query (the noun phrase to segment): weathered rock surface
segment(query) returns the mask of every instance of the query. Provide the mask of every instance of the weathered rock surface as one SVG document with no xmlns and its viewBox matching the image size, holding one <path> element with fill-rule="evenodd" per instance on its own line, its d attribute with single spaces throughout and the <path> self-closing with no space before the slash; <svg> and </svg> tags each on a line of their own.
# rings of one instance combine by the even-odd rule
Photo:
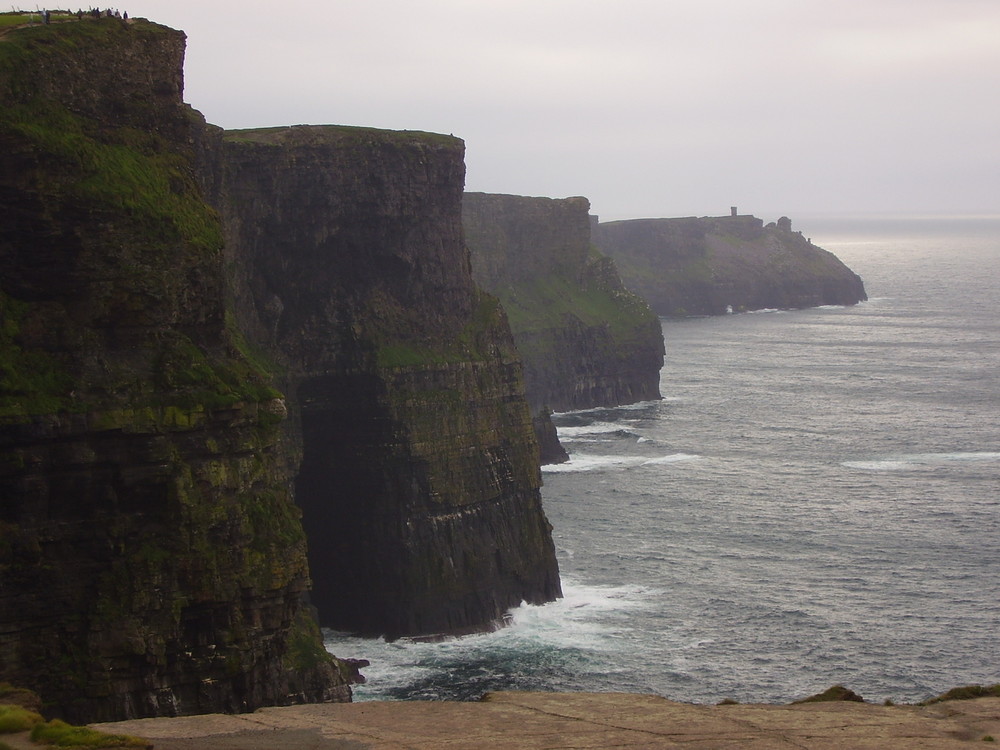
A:
<svg viewBox="0 0 1000 750">
<path fill-rule="evenodd" d="M 295 127 L 225 133 L 218 203 L 224 219 L 238 322 L 252 340 L 280 362 L 293 421 L 300 424 L 305 456 L 295 489 L 309 538 L 315 602 L 324 626 L 388 637 L 468 632 L 496 627 L 508 609 L 524 601 L 538 604 L 561 595 L 549 525 L 541 509 L 538 449 L 532 435 L 519 358 L 498 302 L 473 284 L 461 225 L 464 143 L 441 135 L 333 127 Z"/>
<path fill-rule="evenodd" d="M 181 102 L 183 34 L 145 21 L 87 20 L 8 31 L 0 46 L 0 679 L 35 688 L 54 712 L 75 720 L 253 709 L 261 705 L 349 698 L 350 667 L 328 657 L 305 597 L 310 590 L 326 625 L 387 636 L 467 632 L 494 627 L 513 604 L 548 601 L 561 593 L 550 528 L 541 508 L 539 461 L 517 353 L 498 301 L 475 286 L 462 236 L 463 143 L 450 137 L 349 128 L 291 128 L 223 134 Z"/>
<path fill-rule="evenodd" d="M 852 702 L 816 703 L 786 706 L 741 704 L 712 706 L 678 703 L 657 696 L 608 693 L 504 693 L 489 693 L 482 702 L 380 702 L 264 709 L 251 715 L 200 717 L 139 721 L 99 726 L 105 731 L 138 735 L 152 740 L 157 750 L 247 750 L 280 747 L 286 750 L 378 750 L 404 747 L 416 750 L 446 748 L 648 748 L 798 750 L 942 750 L 990 746 L 990 738 L 1000 737 L 1000 698 L 955 701 L 931 706 L 884 706 Z"/>
<path fill-rule="evenodd" d="M 803 308 L 824 305 L 852 305 L 867 299 L 862 280 L 832 254 L 812 244 L 798 232 L 793 232 L 787 217 L 767 226 L 751 215 L 710 218 L 642 219 L 599 223 L 594 234 L 596 245 L 616 261 L 627 287 L 644 297 L 660 316 L 713 315 L 750 310 Z"/>
<path fill-rule="evenodd" d="M 350 699 L 350 690 L 321 645 L 318 630 L 301 602 L 309 582 L 304 535 L 291 491 L 295 455 L 282 441 L 283 402 L 269 375 L 248 356 L 240 335 L 226 324 L 221 225 L 199 190 L 191 144 L 205 124 L 181 99 L 184 34 L 153 24 L 90 20 L 10 31 L 0 43 L 0 547 L 0 679 L 36 689 L 53 712 L 77 720 L 256 708 L 305 700 Z"/>
<path fill-rule="evenodd" d="M 484 288 L 499 297 L 507 313 L 517 347 L 524 359 L 526 390 L 534 412 L 544 416 L 548 409 L 559 411 L 625 404 L 659 398 L 659 372 L 663 364 L 664 346 L 659 322 L 646 303 L 624 287 L 612 261 L 596 251 L 592 244 L 588 201 L 584 198 L 554 199 L 466 192 L 463 202 L 463 225 L 472 256 L 473 276 Z"/>
</svg>

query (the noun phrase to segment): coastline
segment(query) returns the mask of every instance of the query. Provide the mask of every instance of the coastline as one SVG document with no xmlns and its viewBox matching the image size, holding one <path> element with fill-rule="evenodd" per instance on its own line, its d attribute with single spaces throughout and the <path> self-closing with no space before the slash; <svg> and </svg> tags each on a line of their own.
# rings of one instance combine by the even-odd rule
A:
<svg viewBox="0 0 1000 750">
<path fill-rule="evenodd" d="M 173 718 L 144 719 L 92 725 L 101 731 L 135 735 L 149 739 L 156 750 L 263 750 L 270 747 L 286 750 L 381 750 L 391 748 L 564 748 L 568 747 L 689 748 L 877 748 L 884 750 L 959 748 L 1000 737 L 1000 697 L 945 701 L 929 705 L 883 705 L 846 701 L 778 705 L 744 704 L 700 705 L 683 703 L 645 694 L 499 692 L 487 694 L 480 702 L 423 701 L 316 704 L 261 709 L 251 714 L 230 715 L 214 714 Z"/>
</svg>

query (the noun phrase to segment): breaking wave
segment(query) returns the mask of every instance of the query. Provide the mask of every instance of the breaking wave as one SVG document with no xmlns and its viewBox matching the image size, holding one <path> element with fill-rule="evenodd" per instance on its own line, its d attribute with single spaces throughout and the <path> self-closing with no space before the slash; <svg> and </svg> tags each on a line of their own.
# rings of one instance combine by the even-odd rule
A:
<svg viewBox="0 0 1000 750">
<path fill-rule="evenodd" d="M 926 453 L 891 456 L 878 459 L 845 461 L 842 465 L 849 468 L 870 471 L 899 471 L 935 469 L 951 464 L 971 462 L 985 462 L 1000 461 L 1000 452 L 953 452 L 951 453 Z"/>
<path fill-rule="evenodd" d="M 563 579 L 564 598 L 544 605 L 521 605 L 510 612 L 509 626 L 493 632 L 433 642 L 404 639 L 390 642 L 357 638 L 343 633 L 324 631 L 326 648 L 337 656 L 369 659 L 370 665 L 361 669 L 368 682 L 354 688 L 354 701 L 383 700 L 471 700 L 491 690 L 561 689 L 580 690 L 592 687 L 597 675 L 614 672 L 626 645 L 623 639 L 629 629 L 621 616 L 647 608 L 662 593 L 637 585 L 606 586 L 581 584 Z"/>
<path fill-rule="evenodd" d="M 584 472 L 626 469 L 644 466 L 669 464 L 695 460 L 702 457 L 693 454 L 677 453 L 655 457 L 616 455 L 589 455 L 573 453 L 567 463 L 542 466 L 542 472 L 549 473 Z"/>
</svg>

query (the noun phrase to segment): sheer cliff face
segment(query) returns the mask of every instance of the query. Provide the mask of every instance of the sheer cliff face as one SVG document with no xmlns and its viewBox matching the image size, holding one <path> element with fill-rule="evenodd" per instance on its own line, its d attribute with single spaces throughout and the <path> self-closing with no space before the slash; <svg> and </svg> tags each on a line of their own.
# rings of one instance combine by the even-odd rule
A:
<svg viewBox="0 0 1000 750">
<path fill-rule="evenodd" d="M 241 327 L 283 364 L 292 419 L 300 424 L 304 458 L 295 489 L 308 534 L 315 603 L 325 626 L 389 637 L 467 632 L 492 627 L 513 604 L 549 601 L 560 593 L 550 529 L 540 506 L 538 459 L 517 355 L 499 303 L 473 285 L 462 235 L 460 207 L 464 173 L 462 142 L 445 136 L 334 127 L 297 127 L 225 134 L 220 198 Z"/>
<path fill-rule="evenodd" d="M 295 457 L 283 439 L 286 406 L 263 370 L 245 355 L 241 337 L 225 325 L 222 232 L 217 216 L 201 199 L 190 145 L 205 124 L 180 101 L 183 34 L 150 23 L 88 20 L 11 30 L 0 44 L 0 417 L 0 679 L 36 689 L 54 713 L 85 721 L 254 708 L 260 705 L 350 696 L 300 602 L 309 586 L 305 539 L 291 492 Z"/>
<path fill-rule="evenodd" d="M 526 388 L 533 409 L 566 410 L 615 405 L 659 398 L 659 373 L 663 362 L 664 348 L 660 323 L 642 300 L 625 289 L 612 262 L 598 253 L 591 244 L 589 202 L 583 198 L 557 199 L 466 193 L 463 204 L 463 222 L 472 257 L 474 278 L 501 299 L 510 319 L 515 341 L 524 359 Z"/>
<path fill-rule="evenodd" d="M 791 223 L 786 218 L 766 226 L 752 215 L 714 218 L 645 219 L 602 223 L 595 230 L 595 242 L 601 250 L 614 258 L 627 285 L 647 299 L 659 316 L 712 315 L 735 311 L 773 308 L 786 309 L 828 305 L 851 305 L 867 299 L 861 279 L 830 253 L 812 244 L 799 233 L 791 231 Z"/>
</svg>

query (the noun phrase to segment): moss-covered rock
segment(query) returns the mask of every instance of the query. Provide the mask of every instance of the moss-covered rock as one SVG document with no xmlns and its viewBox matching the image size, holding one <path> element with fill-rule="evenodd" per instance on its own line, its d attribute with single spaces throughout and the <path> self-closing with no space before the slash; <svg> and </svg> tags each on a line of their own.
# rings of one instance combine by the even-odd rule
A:
<svg viewBox="0 0 1000 750">
<path fill-rule="evenodd" d="M 248 708 L 300 700 L 350 696 L 331 659 L 302 673 L 286 666 L 292 632 L 309 580 L 304 535 L 291 490 L 296 451 L 285 439 L 279 393 L 270 373 L 251 357 L 226 317 L 220 216 L 203 200 L 193 149 L 206 125 L 180 101 L 184 35 L 153 23 L 88 18 L 9 30 L 0 45 L 0 346 L 0 677 L 36 689 L 54 714 L 87 721 Z"/>
<path fill-rule="evenodd" d="M 613 263 L 592 245 L 589 203 L 585 198 L 556 199 L 474 193 L 465 194 L 463 204 L 463 225 L 472 256 L 474 278 L 485 288 L 499 297 L 509 318 L 516 345 L 524 360 L 526 388 L 534 413 L 616 405 L 659 398 L 659 372 L 663 362 L 664 346 L 659 322 L 646 303 L 624 287 Z"/>
</svg>

